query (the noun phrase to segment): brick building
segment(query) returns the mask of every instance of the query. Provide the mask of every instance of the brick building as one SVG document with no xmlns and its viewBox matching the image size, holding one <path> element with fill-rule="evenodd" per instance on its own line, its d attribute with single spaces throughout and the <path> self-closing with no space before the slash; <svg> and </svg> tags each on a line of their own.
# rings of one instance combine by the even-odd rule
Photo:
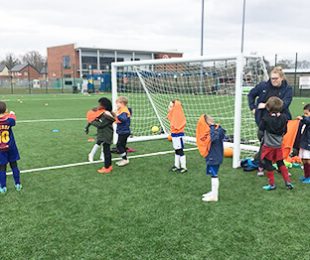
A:
<svg viewBox="0 0 310 260">
<path fill-rule="evenodd" d="M 178 52 L 165 52 L 155 51 L 133 50 L 110 49 L 87 47 L 79 47 L 74 44 L 69 44 L 65 45 L 57 46 L 47 48 L 47 55 L 48 77 L 49 79 L 64 78 L 80 78 L 91 70 L 98 73 L 109 72 L 111 68 L 111 63 L 117 61 L 131 61 L 151 59 L 155 59 L 177 57 L 182 57 L 184 53 Z"/>
<path fill-rule="evenodd" d="M 24 80 L 30 80 L 39 79 L 40 77 L 40 72 L 30 64 L 18 64 L 20 65 L 15 65 L 11 70 L 11 74 L 13 79 Z"/>
</svg>

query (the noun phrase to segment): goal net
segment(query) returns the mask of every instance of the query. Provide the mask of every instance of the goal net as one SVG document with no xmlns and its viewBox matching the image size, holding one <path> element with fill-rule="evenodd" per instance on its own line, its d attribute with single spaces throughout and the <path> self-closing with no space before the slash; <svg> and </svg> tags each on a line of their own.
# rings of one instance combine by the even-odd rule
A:
<svg viewBox="0 0 310 260">
<path fill-rule="evenodd" d="M 170 125 L 167 119 L 168 105 L 173 99 L 181 100 L 187 121 L 185 131 L 186 141 L 195 144 L 196 124 L 201 114 L 207 114 L 211 116 L 226 129 L 226 135 L 225 146 L 233 147 L 234 152 L 233 167 L 239 167 L 240 155 L 247 151 L 257 151 L 258 143 L 256 134 L 257 130 L 253 116 L 248 107 L 247 96 L 248 91 L 258 83 L 268 78 L 262 57 L 258 56 L 238 56 L 226 57 L 201 57 L 194 59 L 179 58 L 112 63 L 112 98 L 114 104 L 117 96 L 126 95 L 133 112 L 131 129 L 133 134 L 128 141 L 148 140 L 166 138 L 170 133 Z M 161 130 L 156 133 L 151 132 L 152 126 L 157 126 Z"/>
</svg>

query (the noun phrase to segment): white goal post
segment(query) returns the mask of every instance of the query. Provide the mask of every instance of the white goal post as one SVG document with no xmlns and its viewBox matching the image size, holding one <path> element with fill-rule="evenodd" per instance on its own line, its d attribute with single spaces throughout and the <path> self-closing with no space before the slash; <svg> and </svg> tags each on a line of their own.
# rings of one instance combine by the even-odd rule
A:
<svg viewBox="0 0 310 260">
<path fill-rule="evenodd" d="M 126 96 L 129 100 L 129 105 L 132 109 L 132 135 L 128 141 L 144 141 L 165 138 L 170 134 L 169 122 L 166 117 L 168 104 L 174 99 L 179 99 L 183 105 L 184 112 L 187 119 L 187 125 L 185 129 L 186 141 L 196 144 L 195 134 L 196 124 L 201 114 L 205 113 L 211 116 L 226 129 L 227 138 L 225 142 L 225 147 L 233 147 L 233 168 L 240 167 L 240 154 L 244 151 L 257 151 L 258 143 L 256 136 L 257 131 L 253 116 L 247 105 L 247 98 L 244 92 L 268 77 L 262 56 L 240 54 L 228 56 L 202 56 L 194 58 L 176 58 L 112 63 L 112 99 L 114 106 L 117 96 Z M 152 133 L 151 126 L 157 126 L 161 130 L 157 133 Z"/>
</svg>

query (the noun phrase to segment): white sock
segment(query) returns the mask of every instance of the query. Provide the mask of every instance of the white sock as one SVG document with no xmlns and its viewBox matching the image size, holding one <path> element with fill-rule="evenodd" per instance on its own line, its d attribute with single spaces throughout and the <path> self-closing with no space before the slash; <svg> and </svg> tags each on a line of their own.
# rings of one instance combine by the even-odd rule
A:
<svg viewBox="0 0 310 260">
<path fill-rule="evenodd" d="M 211 190 L 215 197 L 218 198 L 219 183 L 219 179 L 217 178 L 211 178 Z"/>
<path fill-rule="evenodd" d="M 181 168 L 186 169 L 187 169 L 186 166 L 186 156 L 184 155 L 182 156 L 180 156 L 180 160 Z"/>
<path fill-rule="evenodd" d="M 93 158 L 97 151 L 100 147 L 100 145 L 95 144 L 92 149 L 90 153 L 88 154 Z"/>
<path fill-rule="evenodd" d="M 175 162 L 174 166 L 179 169 L 180 169 L 180 156 L 176 154 L 175 155 Z"/>
</svg>

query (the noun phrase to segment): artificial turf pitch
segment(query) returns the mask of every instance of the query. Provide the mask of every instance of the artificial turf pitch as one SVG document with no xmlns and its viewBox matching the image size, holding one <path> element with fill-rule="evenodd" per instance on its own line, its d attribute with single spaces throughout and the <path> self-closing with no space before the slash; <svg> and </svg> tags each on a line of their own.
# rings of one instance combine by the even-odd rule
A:
<svg viewBox="0 0 310 260">
<path fill-rule="evenodd" d="M 22 174 L 23 191 L 19 192 L 14 191 L 12 176 L 8 177 L 8 193 L 0 197 L 0 213 L 1 217 L 0 232 L 0 259 L 310 259 L 310 247 L 309 240 L 310 228 L 309 221 L 310 209 L 309 204 L 310 186 L 299 183 L 298 178 L 303 174 L 299 168 L 290 170 L 295 188 L 292 192 L 285 189 L 281 176 L 276 175 L 277 191 L 265 192 L 261 187 L 268 182 L 265 177 L 259 178 L 255 176 L 255 172 L 245 173 L 240 169 L 231 169 L 231 159 L 226 159 L 220 169 L 220 202 L 207 204 L 201 201 L 201 194 L 210 190 L 210 178 L 205 176 L 205 162 L 196 151 L 186 152 L 189 172 L 183 175 L 168 172 L 174 160 L 172 154 L 133 159 L 127 167 L 119 168 L 115 165 L 112 174 L 103 176 L 95 172 L 102 164 L 94 164 L 70 168 Z M 6 100 L 9 109 L 17 113 L 17 124 L 14 131 L 22 160 L 18 163 L 22 170 L 87 161 L 87 155 L 93 144 L 87 141 L 88 137 L 82 132 L 86 121 L 80 120 L 72 121 L 38 122 L 26 120 L 77 118 L 84 118 L 86 110 L 95 106 L 99 96 L 63 95 L 47 95 L 1 96 L 2 100 Z M 143 143 L 133 143 L 129 145 L 138 151 L 133 155 L 172 150 L 171 143 L 162 140 Z M 295 115 L 302 113 L 302 103 L 310 100 L 295 98 L 291 107 Z M 94 136 L 95 131 L 91 130 L 90 137 Z"/>
</svg>

